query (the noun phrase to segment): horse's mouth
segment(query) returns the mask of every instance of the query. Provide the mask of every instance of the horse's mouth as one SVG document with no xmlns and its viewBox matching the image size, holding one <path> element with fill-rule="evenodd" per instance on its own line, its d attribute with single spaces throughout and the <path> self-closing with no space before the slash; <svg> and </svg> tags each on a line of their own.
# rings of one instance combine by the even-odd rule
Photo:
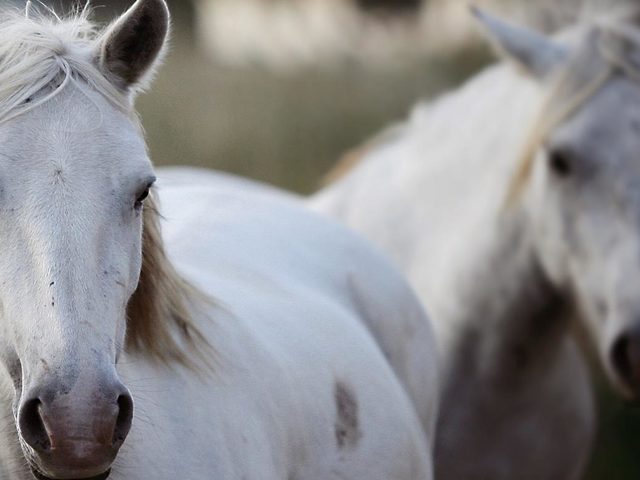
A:
<svg viewBox="0 0 640 480">
<path fill-rule="evenodd" d="M 32 468 L 32 473 L 35 479 L 40 480 L 107 480 L 112 470 L 110 470 L 100 475 L 89 478 L 81 479 L 53 479 L 42 474 L 35 468 Z"/>
</svg>

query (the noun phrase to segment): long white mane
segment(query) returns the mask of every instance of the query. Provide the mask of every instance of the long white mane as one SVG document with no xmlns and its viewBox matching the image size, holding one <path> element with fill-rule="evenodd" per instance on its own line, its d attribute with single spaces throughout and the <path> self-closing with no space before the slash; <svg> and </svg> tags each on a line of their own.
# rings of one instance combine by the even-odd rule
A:
<svg viewBox="0 0 640 480">
<path fill-rule="evenodd" d="M 16 117 L 44 103 L 59 93 L 71 82 L 88 84 L 120 109 L 128 113 L 132 111 L 130 99 L 127 94 L 116 87 L 99 68 L 97 63 L 98 53 L 97 48 L 102 32 L 90 19 L 90 11 L 87 7 L 61 18 L 52 11 L 43 12 L 32 7 L 29 1 L 25 12 L 15 9 L 2 9 L 0 16 L 0 123 Z"/>
</svg>

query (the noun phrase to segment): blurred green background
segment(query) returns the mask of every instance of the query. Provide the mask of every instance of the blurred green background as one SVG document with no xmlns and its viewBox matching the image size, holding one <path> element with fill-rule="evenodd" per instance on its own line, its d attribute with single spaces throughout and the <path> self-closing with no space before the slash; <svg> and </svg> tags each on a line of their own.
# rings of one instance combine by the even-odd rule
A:
<svg viewBox="0 0 640 480">
<path fill-rule="evenodd" d="M 187 164 L 219 169 L 250 177 L 302 193 L 309 193 L 318 188 L 323 177 L 340 156 L 392 122 L 402 120 L 418 99 L 428 99 L 459 84 L 492 61 L 492 55 L 480 41 L 450 52 L 397 60 L 391 68 L 370 67 L 358 62 L 344 62 L 333 68 L 314 67 L 288 71 L 276 71 L 260 66 L 240 68 L 216 64 L 199 49 L 196 37 L 196 14 L 191 3 L 185 0 L 170 1 L 175 21 L 173 47 L 151 91 L 140 98 L 138 106 L 142 114 L 153 159 L 157 165 Z M 587 480 L 628 480 L 640 478 L 640 409 L 615 397 L 601 376 L 599 366 L 594 363 L 595 387 L 600 408 L 599 434 Z M 96 9 L 100 17 L 111 18 L 114 11 L 121 11 L 129 2 L 112 0 L 107 8 Z"/>
<path fill-rule="evenodd" d="M 317 188 L 322 177 L 343 153 L 364 141 L 390 122 L 402 119 L 417 100 L 444 90 L 466 78 L 485 64 L 489 58 L 487 50 L 460 52 L 453 58 L 433 58 L 397 64 L 392 68 L 376 68 L 372 70 L 354 61 L 332 68 L 317 67 L 291 71 L 274 71 L 262 66 L 247 68 L 224 66 L 211 61 L 197 48 L 194 32 L 194 12 L 186 2 L 174 2 L 174 32 L 171 52 L 151 91 L 140 99 L 138 105 L 143 117 L 154 161 L 159 165 L 184 163 L 220 169 L 254 178 L 306 194 Z"/>
</svg>

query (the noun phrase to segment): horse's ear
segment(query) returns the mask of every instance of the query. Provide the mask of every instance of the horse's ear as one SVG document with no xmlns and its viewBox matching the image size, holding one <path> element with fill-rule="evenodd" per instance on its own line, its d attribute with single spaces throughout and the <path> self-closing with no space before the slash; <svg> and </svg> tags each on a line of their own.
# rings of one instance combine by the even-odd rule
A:
<svg viewBox="0 0 640 480">
<path fill-rule="evenodd" d="M 170 21 L 169 11 L 165 0 L 137 0 L 133 6 L 109 28 L 104 33 L 99 44 L 98 60 L 101 70 L 120 87 L 125 90 L 134 92 L 144 87 L 155 72 L 155 68 L 162 58 L 169 31 Z"/>
<path fill-rule="evenodd" d="M 472 13 L 483 27 L 490 40 L 499 53 L 514 61 L 528 73 L 539 79 L 543 79 L 555 72 L 557 68 L 565 62 L 568 56 L 568 50 L 542 34 L 532 30 L 510 24 L 475 7 L 472 7 Z"/>
</svg>

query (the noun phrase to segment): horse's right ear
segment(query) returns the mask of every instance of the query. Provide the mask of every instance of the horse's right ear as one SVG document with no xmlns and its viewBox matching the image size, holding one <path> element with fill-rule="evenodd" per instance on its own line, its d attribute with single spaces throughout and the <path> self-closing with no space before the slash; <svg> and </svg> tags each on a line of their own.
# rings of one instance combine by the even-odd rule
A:
<svg viewBox="0 0 640 480">
<path fill-rule="evenodd" d="M 165 0 L 137 0 L 133 6 L 109 28 L 104 33 L 99 43 L 97 58 L 101 70 L 121 88 L 128 92 L 134 93 L 145 86 L 155 72 L 155 68 L 162 58 L 169 31 L 170 19 L 169 11 Z"/>
<path fill-rule="evenodd" d="M 567 49 L 542 34 L 529 29 L 512 25 L 473 6 L 471 9 L 473 14 L 483 27 L 490 40 L 499 53 L 514 61 L 528 73 L 539 79 L 545 79 L 564 63 L 569 56 Z"/>
</svg>

